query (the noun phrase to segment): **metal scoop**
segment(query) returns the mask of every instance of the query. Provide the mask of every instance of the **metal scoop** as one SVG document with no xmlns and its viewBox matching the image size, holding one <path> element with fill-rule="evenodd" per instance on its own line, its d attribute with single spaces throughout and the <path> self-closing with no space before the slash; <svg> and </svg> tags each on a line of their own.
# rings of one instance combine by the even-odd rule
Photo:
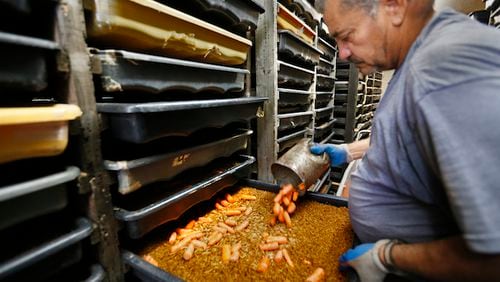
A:
<svg viewBox="0 0 500 282">
<path fill-rule="evenodd" d="M 298 189 L 300 194 L 303 195 L 308 188 L 312 185 L 328 170 L 330 163 L 329 157 L 325 154 L 321 155 L 315 155 L 310 153 L 311 139 L 305 138 L 299 141 L 295 146 L 290 149 L 275 162 L 271 166 L 271 170 L 274 177 L 280 185 L 289 183 L 298 188 L 300 184 L 304 182 L 305 188 L 302 190 Z"/>
</svg>

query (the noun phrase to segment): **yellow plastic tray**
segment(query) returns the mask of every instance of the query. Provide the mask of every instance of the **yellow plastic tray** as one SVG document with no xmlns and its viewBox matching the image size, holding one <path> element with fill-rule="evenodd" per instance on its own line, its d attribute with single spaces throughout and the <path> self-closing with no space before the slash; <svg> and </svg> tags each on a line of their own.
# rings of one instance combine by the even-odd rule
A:
<svg viewBox="0 0 500 282">
<path fill-rule="evenodd" d="M 299 18 L 292 13 L 292 12 L 285 8 L 282 4 L 278 3 L 278 8 L 277 23 L 278 29 L 285 29 L 290 31 L 296 34 L 313 46 L 315 35 L 316 37 L 316 32 L 313 30 Z"/>
<path fill-rule="evenodd" d="M 251 41 L 213 25 L 151 0 L 87 0 L 84 6 L 93 13 L 87 23 L 87 31 L 90 38 L 108 47 L 124 49 L 210 63 L 229 65 L 239 65 L 245 63 L 249 51 L 252 45 Z"/>
<path fill-rule="evenodd" d="M 62 153 L 66 147 L 68 142 L 68 121 L 79 117 L 82 113 L 79 107 L 75 105 L 69 105 L 60 104 L 47 107 L 0 108 L 0 163 L 33 157 L 52 156 Z"/>
</svg>

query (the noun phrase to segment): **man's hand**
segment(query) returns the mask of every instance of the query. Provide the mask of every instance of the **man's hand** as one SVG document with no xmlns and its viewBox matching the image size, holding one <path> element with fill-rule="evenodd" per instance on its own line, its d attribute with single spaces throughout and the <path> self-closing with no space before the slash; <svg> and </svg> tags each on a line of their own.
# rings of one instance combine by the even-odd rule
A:
<svg viewBox="0 0 500 282">
<path fill-rule="evenodd" d="M 327 153 L 330 159 L 331 166 L 340 166 L 348 162 L 352 161 L 346 144 L 339 145 L 327 144 L 324 145 L 320 144 L 314 144 L 310 149 L 311 153 L 318 155 L 325 153 Z"/>
<path fill-rule="evenodd" d="M 389 273 L 388 269 L 384 266 L 379 257 L 380 249 L 390 242 L 389 240 L 380 240 L 373 244 L 362 244 L 354 248 L 349 250 L 339 258 L 340 265 L 340 269 L 344 270 L 351 267 L 356 271 L 361 282 L 379 282 L 383 281 L 387 273 Z"/>
</svg>

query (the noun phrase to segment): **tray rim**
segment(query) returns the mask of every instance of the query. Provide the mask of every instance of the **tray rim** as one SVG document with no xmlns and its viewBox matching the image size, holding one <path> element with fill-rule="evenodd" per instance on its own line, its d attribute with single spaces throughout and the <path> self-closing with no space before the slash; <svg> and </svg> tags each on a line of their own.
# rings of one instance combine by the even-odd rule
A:
<svg viewBox="0 0 500 282">
<path fill-rule="evenodd" d="M 201 182 L 189 186 L 189 188 L 184 189 L 167 198 L 162 199 L 146 206 L 140 209 L 133 211 L 127 210 L 123 208 L 118 207 L 114 206 L 114 214 L 117 219 L 124 222 L 137 220 L 145 217 L 159 211 L 164 208 L 171 204 L 176 202 L 181 199 L 201 189 L 206 186 L 217 182 L 226 176 L 231 175 L 237 171 L 254 163 L 256 159 L 252 156 L 244 155 L 240 155 L 246 158 L 246 160 L 239 164 L 220 174 L 201 181 Z"/>
<path fill-rule="evenodd" d="M 16 198 L 21 196 L 39 191 L 45 189 L 53 187 L 57 185 L 71 181 L 77 178 L 80 174 L 80 169 L 74 166 L 69 166 L 64 171 L 52 174 L 27 181 L 6 186 L 0 188 L 0 202 L 5 201 Z"/>
<path fill-rule="evenodd" d="M 102 61 L 106 62 L 111 65 L 115 65 L 112 61 L 114 60 L 104 56 L 114 56 L 124 58 L 122 59 L 136 60 L 155 63 L 167 64 L 185 67 L 227 72 L 236 73 L 250 74 L 250 72 L 246 69 L 231 67 L 220 65 L 199 62 L 180 59 L 170 57 L 166 57 L 136 52 L 127 51 L 118 49 L 94 49 L 96 53 L 94 55 L 99 57 Z"/>
<path fill-rule="evenodd" d="M 113 114 L 127 114 L 150 113 L 157 113 L 173 111 L 198 109 L 218 107 L 247 104 L 267 102 L 268 97 L 244 97 L 242 98 L 219 99 L 205 100 L 177 101 L 171 102 L 157 102 L 135 103 L 96 103 L 98 112 Z"/>
</svg>

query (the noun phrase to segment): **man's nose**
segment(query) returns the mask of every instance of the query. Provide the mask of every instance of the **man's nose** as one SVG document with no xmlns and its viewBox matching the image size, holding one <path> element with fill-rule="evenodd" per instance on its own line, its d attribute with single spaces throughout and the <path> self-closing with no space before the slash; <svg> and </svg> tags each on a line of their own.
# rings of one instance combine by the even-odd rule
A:
<svg viewBox="0 0 500 282">
<path fill-rule="evenodd" d="M 342 43 L 338 41 L 337 44 L 338 44 L 339 52 L 339 58 L 342 60 L 348 60 L 349 58 L 352 54 L 351 50 L 349 49 L 345 43 Z"/>
</svg>

